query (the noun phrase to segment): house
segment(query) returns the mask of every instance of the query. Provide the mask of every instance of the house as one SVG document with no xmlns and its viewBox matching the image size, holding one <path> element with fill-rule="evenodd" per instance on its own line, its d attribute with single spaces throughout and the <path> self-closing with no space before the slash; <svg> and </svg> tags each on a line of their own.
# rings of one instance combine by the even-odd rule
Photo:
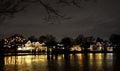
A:
<svg viewBox="0 0 120 71">
<path fill-rule="evenodd" d="M 29 41 L 22 47 L 18 47 L 18 50 L 22 50 L 23 51 L 27 50 L 32 51 L 38 51 L 36 52 L 41 51 L 47 51 L 47 47 L 43 46 L 46 45 L 44 43 L 34 42 Z"/>
<path fill-rule="evenodd" d="M 82 47 L 79 46 L 81 45 L 72 45 L 72 48 L 71 46 L 70 51 L 82 51 Z"/>
</svg>

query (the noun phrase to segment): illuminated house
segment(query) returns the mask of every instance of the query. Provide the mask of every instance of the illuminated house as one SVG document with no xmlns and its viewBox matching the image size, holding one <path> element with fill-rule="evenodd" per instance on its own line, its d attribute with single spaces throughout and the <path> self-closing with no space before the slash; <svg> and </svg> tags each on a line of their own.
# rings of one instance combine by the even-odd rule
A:
<svg viewBox="0 0 120 71">
<path fill-rule="evenodd" d="M 92 51 L 113 51 L 113 46 L 112 48 L 111 43 L 107 42 L 98 42 L 95 44 L 90 45 L 90 46 L 89 50 Z"/>
<path fill-rule="evenodd" d="M 37 51 L 47 51 L 47 47 L 44 46 L 44 43 L 42 43 L 42 44 L 38 42 L 34 42 L 28 41 L 25 45 L 24 47 L 19 47 L 18 50 L 27 50 L 34 51 L 32 50 Z"/>
<path fill-rule="evenodd" d="M 90 45 L 90 46 L 89 50 L 92 51 L 100 51 L 104 50 L 103 43 L 98 42 L 95 44 Z"/>
<path fill-rule="evenodd" d="M 58 49 L 65 49 L 64 46 L 64 44 L 62 44 L 58 43 L 57 46 Z"/>
<path fill-rule="evenodd" d="M 70 49 L 70 51 L 82 51 L 82 47 L 79 46 L 81 45 L 73 45 Z"/>
</svg>

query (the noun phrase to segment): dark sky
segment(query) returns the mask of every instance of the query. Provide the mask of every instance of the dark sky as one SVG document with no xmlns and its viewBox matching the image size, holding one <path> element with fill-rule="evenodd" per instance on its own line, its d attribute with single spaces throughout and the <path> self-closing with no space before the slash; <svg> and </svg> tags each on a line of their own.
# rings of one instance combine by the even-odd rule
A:
<svg viewBox="0 0 120 71">
<path fill-rule="evenodd" d="M 73 6 L 67 7 L 69 6 L 64 7 L 63 12 L 68 16 L 72 17 L 71 19 L 67 20 L 62 20 L 60 21 L 61 23 L 50 24 L 43 21 L 42 18 L 46 15 L 44 9 L 43 9 L 38 5 L 32 5 L 30 6 L 25 10 L 14 15 L 14 17 L 12 18 L 7 19 L 4 24 L 0 24 L 0 31 L 1 35 L 8 35 L 16 33 L 20 33 L 27 37 L 33 35 L 37 36 L 37 37 L 41 35 L 51 34 L 58 38 L 59 39 L 66 36 L 73 37 L 73 38 L 80 34 L 82 34 L 86 36 L 92 36 L 96 37 L 97 36 L 107 39 L 110 35 L 114 33 L 119 34 L 120 32 L 120 0 L 98 0 L 97 3 L 93 3 L 92 0 L 91 1 L 87 3 L 83 3 L 82 6 L 84 8 L 80 8 L 80 9 Z"/>
</svg>

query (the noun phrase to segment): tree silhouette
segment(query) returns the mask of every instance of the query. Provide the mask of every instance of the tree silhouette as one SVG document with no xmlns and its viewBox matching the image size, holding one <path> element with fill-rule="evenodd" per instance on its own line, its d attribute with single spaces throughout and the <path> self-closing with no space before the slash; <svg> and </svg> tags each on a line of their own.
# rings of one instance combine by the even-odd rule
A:
<svg viewBox="0 0 120 71">
<path fill-rule="evenodd" d="M 84 36 L 80 34 L 80 36 L 79 34 L 75 40 L 76 44 L 79 45 L 81 46 L 79 47 L 81 47 L 85 50 L 83 51 L 87 51 L 90 46 L 90 44 L 92 44 L 95 39 L 91 36 L 87 37 Z"/>
<path fill-rule="evenodd" d="M 56 38 L 54 36 L 50 35 L 46 35 L 46 39 L 47 37 L 46 41 L 46 45 L 49 47 L 57 46 L 56 45 Z"/>
<path fill-rule="evenodd" d="M 84 41 L 85 43 L 85 37 L 82 35 L 78 35 L 75 40 L 76 44 L 82 45 L 83 43 Z"/>
<path fill-rule="evenodd" d="M 112 34 L 109 39 L 112 43 L 115 48 L 114 49 L 115 52 L 120 52 L 120 34 Z"/>
<path fill-rule="evenodd" d="M 96 42 L 103 42 L 104 40 L 102 38 L 98 37 L 97 36 Z"/>
<path fill-rule="evenodd" d="M 72 5 L 78 7 L 80 7 L 82 1 L 85 1 L 86 2 L 90 0 L 0 0 L 0 21 L 2 21 L 4 19 L 8 16 L 10 16 L 16 13 L 24 10 L 27 6 L 31 5 L 31 3 L 38 4 L 40 4 L 41 7 L 43 7 L 47 14 L 47 16 L 46 20 L 50 21 L 48 20 L 50 19 L 54 19 L 52 18 L 56 19 L 57 17 L 61 17 L 65 16 L 61 14 L 60 11 L 59 7 L 63 8 L 63 5 L 67 5 L 68 6 Z"/>
<path fill-rule="evenodd" d="M 4 39 L 3 39 L 1 40 L 0 41 L 0 56 L 2 56 L 4 52 L 4 48 L 3 48 L 5 40 L 4 42 Z"/>
<path fill-rule="evenodd" d="M 82 42 L 82 47 L 83 47 L 85 52 L 90 50 L 87 49 L 90 48 L 90 45 L 93 41 L 94 40 L 93 37 L 85 37 L 83 44 Z"/>
<path fill-rule="evenodd" d="M 47 42 L 47 37 L 43 35 L 39 37 L 39 41 L 40 43 L 44 43 Z"/>
<path fill-rule="evenodd" d="M 39 42 L 41 43 L 45 43 L 48 48 L 51 47 L 56 46 L 56 38 L 54 36 L 50 35 L 44 35 L 46 36 L 43 35 L 39 37 Z"/>
<path fill-rule="evenodd" d="M 64 46 L 67 51 L 68 51 L 71 46 L 72 42 L 70 41 L 73 40 L 69 37 L 65 37 L 61 39 L 61 42 Z"/>
<path fill-rule="evenodd" d="M 43 35 L 39 37 L 39 42 L 41 43 L 45 43 L 45 44 L 47 47 L 47 52 L 48 56 L 51 52 L 53 52 L 53 47 L 54 45 L 56 49 L 57 44 L 56 39 L 54 36 L 50 35 Z M 51 50 L 52 47 L 52 51 Z"/>
<path fill-rule="evenodd" d="M 10 52 L 8 51 L 12 50 L 16 52 L 18 47 L 19 47 L 23 46 L 26 42 L 25 38 L 21 35 L 20 34 L 16 34 L 14 35 L 13 35 L 7 38 L 3 39 L 3 45 L 5 52 Z"/>
<path fill-rule="evenodd" d="M 32 42 L 36 42 L 37 40 L 38 39 L 34 36 L 30 36 L 29 38 L 28 36 L 28 40 L 30 40 Z"/>
</svg>

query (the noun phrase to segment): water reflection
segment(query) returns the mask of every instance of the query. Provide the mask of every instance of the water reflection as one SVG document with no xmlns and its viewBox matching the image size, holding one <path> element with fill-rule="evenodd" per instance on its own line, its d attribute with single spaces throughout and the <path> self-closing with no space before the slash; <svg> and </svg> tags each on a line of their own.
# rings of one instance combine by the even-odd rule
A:
<svg viewBox="0 0 120 71">
<path fill-rule="evenodd" d="M 39 55 L 41 56 L 37 55 L 29 55 L 27 56 L 8 56 L 4 58 L 5 62 L 5 65 L 11 65 L 9 64 L 14 65 L 16 64 L 17 65 L 27 64 L 31 64 L 33 62 L 41 61 L 45 61 L 46 57 L 45 55 Z"/>
<path fill-rule="evenodd" d="M 111 53 L 107 53 L 105 54 L 101 53 L 97 53 L 93 54 L 93 53 L 84 54 L 80 53 L 81 54 L 63 54 L 47 55 L 34 55 L 18 56 L 7 56 L 3 58 L 5 59 L 0 59 L 1 70 L 0 71 L 104 71 L 108 70 L 111 71 L 120 70 L 118 66 L 119 64 L 120 66 L 120 59 L 118 58 L 119 56 L 115 54 Z"/>
<path fill-rule="evenodd" d="M 2 56 L 0 56 L 0 71 L 4 71 L 4 57 Z"/>
</svg>

